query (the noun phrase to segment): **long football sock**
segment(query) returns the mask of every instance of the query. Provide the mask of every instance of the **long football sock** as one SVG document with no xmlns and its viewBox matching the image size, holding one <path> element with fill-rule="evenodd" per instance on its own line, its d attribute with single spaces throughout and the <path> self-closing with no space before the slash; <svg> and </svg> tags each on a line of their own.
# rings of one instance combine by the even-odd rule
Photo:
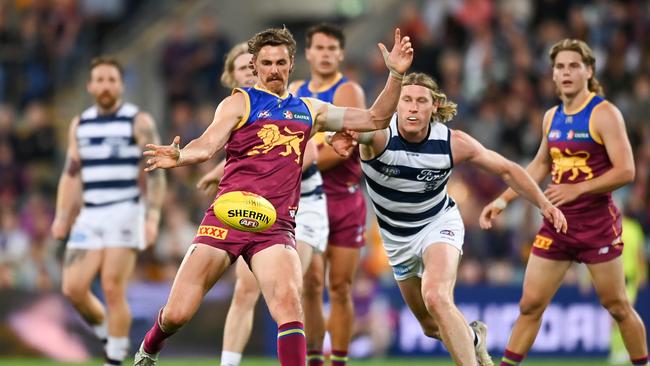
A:
<svg viewBox="0 0 650 366">
<path fill-rule="evenodd" d="M 332 350 L 332 353 L 330 357 L 331 363 L 332 366 L 346 366 L 348 361 L 348 354 L 347 350 Z"/>
<path fill-rule="evenodd" d="M 643 365 L 647 366 L 648 365 L 648 361 L 649 359 L 647 355 L 646 356 L 638 359 L 635 359 L 631 360 L 632 365 Z"/>
<path fill-rule="evenodd" d="M 106 349 L 106 365 L 121 365 L 123 360 L 125 359 L 128 353 L 129 343 L 129 337 L 113 337 L 109 336 L 107 340 Z"/>
<path fill-rule="evenodd" d="M 221 354 L 221 361 L 220 365 L 223 366 L 239 366 L 240 363 L 242 358 L 242 353 L 233 352 L 224 350 Z"/>
<path fill-rule="evenodd" d="M 278 327 L 277 346 L 278 358 L 282 366 L 305 366 L 306 362 L 306 340 L 304 332 L 304 327 L 302 322 L 296 321 L 283 324 Z"/>
<path fill-rule="evenodd" d="M 323 366 L 324 364 L 324 358 L 322 350 L 318 350 L 312 349 L 313 350 L 308 350 L 307 355 L 307 366 Z"/>
<path fill-rule="evenodd" d="M 161 327 L 162 317 L 162 308 L 159 313 L 156 321 L 152 328 L 148 331 L 144 338 L 143 347 L 144 351 L 150 354 L 157 354 L 161 350 L 164 345 L 165 340 L 174 334 L 165 332 Z"/>
<path fill-rule="evenodd" d="M 522 355 L 521 355 L 506 349 L 504 353 L 504 355 L 500 363 L 500 366 L 516 366 L 520 364 L 526 356 Z"/>
</svg>

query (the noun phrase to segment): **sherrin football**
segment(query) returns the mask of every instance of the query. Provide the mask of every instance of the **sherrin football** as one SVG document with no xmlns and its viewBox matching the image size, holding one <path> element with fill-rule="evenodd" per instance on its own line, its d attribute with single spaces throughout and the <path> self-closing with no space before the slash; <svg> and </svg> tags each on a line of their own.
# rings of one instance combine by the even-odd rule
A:
<svg viewBox="0 0 650 366">
<path fill-rule="evenodd" d="M 258 194 L 242 191 L 233 191 L 220 195 L 213 204 L 213 209 L 216 217 L 222 222 L 230 227 L 240 231 L 255 232 L 263 231 L 271 227 L 277 219 L 276 211 L 273 205 L 266 199 Z"/>
</svg>

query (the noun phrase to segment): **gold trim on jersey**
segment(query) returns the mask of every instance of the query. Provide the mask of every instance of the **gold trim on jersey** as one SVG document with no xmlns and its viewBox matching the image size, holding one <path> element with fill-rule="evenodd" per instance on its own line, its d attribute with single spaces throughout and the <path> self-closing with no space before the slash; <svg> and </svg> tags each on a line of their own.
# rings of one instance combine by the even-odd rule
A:
<svg viewBox="0 0 650 366">
<path fill-rule="evenodd" d="M 281 96 L 271 91 L 256 84 L 253 88 L 260 91 L 270 94 L 278 98 L 285 99 L 289 97 L 290 95 L 288 91 L 289 90 L 285 90 L 285 93 Z"/>
<path fill-rule="evenodd" d="M 569 112 L 566 108 L 566 105 L 563 105 L 563 110 L 564 114 L 568 116 L 577 114 L 583 110 L 587 105 L 595 96 L 596 95 L 594 92 L 590 92 L 590 93 L 584 102 L 574 111 Z"/>
<path fill-rule="evenodd" d="M 553 123 L 554 117 L 557 112 L 558 106 L 555 106 L 553 111 L 554 112 L 547 114 L 550 115 L 550 119 L 545 129 L 545 136 L 549 136 L 548 135 L 551 129 Z M 543 126 L 545 121 L 543 119 Z"/>
<path fill-rule="evenodd" d="M 603 145 L 604 144 L 602 138 L 598 132 L 596 132 L 593 126 L 592 121 L 596 112 L 597 109 L 607 103 L 606 101 L 602 101 L 602 102 L 595 106 L 593 109 L 589 118 L 588 126 L 590 135 L 595 142 L 601 145 Z"/>
<path fill-rule="evenodd" d="M 300 99 L 304 102 L 308 109 L 311 116 L 312 121 L 312 125 L 313 125 L 315 118 L 315 113 L 313 109 L 313 106 L 311 102 L 308 98 L 304 97 L 300 97 Z"/>
<path fill-rule="evenodd" d="M 308 90 L 312 93 L 320 93 L 324 92 L 328 90 L 341 80 L 343 77 L 342 73 L 338 72 L 337 73 L 333 81 L 324 85 L 314 91 L 311 86 L 313 80 L 311 80 L 308 86 Z"/>
<path fill-rule="evenodd" d="M 234 130 L 236 130 L 242 127 L 247 121 L 250 116 L 251 107 L 250 106 L 250 97 L 246 90 L 239 88 L 237 88 L 233 89 L 231 96 L 238 92 L 243 94 L 245 99 L 245 111 L 237 125 Z"/>
</svg>

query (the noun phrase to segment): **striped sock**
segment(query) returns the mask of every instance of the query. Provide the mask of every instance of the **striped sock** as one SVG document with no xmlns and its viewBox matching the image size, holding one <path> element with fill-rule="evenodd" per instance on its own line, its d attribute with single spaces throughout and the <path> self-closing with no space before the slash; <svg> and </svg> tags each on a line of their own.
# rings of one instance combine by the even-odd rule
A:
<svg viewBox="0 0 650 366">
<path fill-rule="evenodd" d="M 640 358 L 631 360 L 632 365 L 642 365 L 646 366 L 648 365 L 648 361 L 649 359 L 647 355 L 644 357 Z"/>
<path fill-rule="evenodd" d="M 332 350 L 332 353 L 330 357 L 331 362 L 331 366 L 346 366 L 348 361 L 348 354 L 347 350 Z"/>
<path fill-rule="evenodd" d="M 308 350 L 307 355 L 307 366 L 323 366 L 324 364 L 324 358 L 322 350 L 312 349 L 313 350 Z"/>
<path fill-rule="evenodd" d="M 277 346 L 278 358 L 282 366 L 305 366 L 306 362 L 306 341 L 304 331 L 304 327 L 302 322 L 295 321 L 283 324 L 278 327 Z"/>
<path fill-rule="evenodd" d="M 516 353 L 508 350 L 506 349 L 504 353 L 504 355 L 500 363 L 500 366 L 515 366 L 519 365 L 520 362 L 522 362 L 525 356 Z"/>
</svg>

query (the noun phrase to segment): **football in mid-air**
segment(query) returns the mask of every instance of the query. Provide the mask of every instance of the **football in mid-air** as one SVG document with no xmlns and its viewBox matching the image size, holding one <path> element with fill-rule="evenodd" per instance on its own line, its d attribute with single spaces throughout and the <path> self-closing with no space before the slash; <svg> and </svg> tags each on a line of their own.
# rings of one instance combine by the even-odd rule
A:
<svg viewBox="0 0 650 366">
<path fill-rule="evenodd" d="M 216 217 L 222 222 L 230 227 L 240 231 L 255 232 L 263 231 L 271 227 L 274 223 L 277 217 L 275 207 L 266 198 L 254 193 L 242 191 L 231 191 L 218 196 L 213 205 L 213 209 Z"/>
</svg>

